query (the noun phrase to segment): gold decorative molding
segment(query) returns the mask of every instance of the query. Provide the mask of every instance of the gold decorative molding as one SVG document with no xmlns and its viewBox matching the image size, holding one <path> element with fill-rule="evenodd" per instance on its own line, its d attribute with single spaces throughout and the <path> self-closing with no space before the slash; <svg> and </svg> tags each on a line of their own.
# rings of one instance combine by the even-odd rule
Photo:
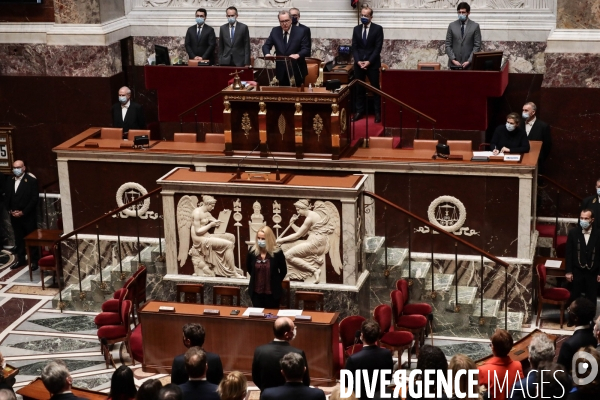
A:
<svg viewBox="0 0 600 400">
<path fill-rule="evenodd" d="M 250 120 L 249 115 L 246 111 L 243 115 L 241 123 L 241 129 L 243 130 L 246 137 L 246 139 L 248 139 L 250 130 L 252 129 Z"/>
<path fill-rule="evenodd" d="M 282 140 L 283 141 L 284 136 L 286 129 L 286 122 L 285 118 L 283 114 L 280 114 L 280 116 L 278 120 L 278 126 L 280 134 L 281 134 Z"/>
<path fill-rule="evenodd" d="M 340 115 L 340 125 L 341 133 L 344 134 L 346 130 L 347 126 L 347 122 L 346 109 L 344 108 L 342 108 Z"/>
<path fill-rule="evenodd" d="M 323 121 L 321 117 L 317 114 L 313 119 L 313 128 L 318 137 L 318 141 L 320 141 L 320 134 L 322 133 L 323 127 Z"/>
<path fill-rule="evenodd" d="M 267 110 L 266 109 L 266 103 L 262 102 L 259 102 L 259 115 L 264 114 L 266 114 Z"/>
</svg>

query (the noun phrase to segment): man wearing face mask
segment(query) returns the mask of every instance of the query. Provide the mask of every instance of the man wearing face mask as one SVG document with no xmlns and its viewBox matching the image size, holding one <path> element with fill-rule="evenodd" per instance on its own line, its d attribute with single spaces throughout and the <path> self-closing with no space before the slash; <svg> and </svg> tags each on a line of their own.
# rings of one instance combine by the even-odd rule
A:
<svg viewBox="0 0 600 400">
<path fill-rule="evenodd" d="M 144 113 L 142 106 L 135 102 L 131 101 L 131 90 L 126 86 L 119 88 L 118 95 L 119 102 L 113 105 L 112 110 L 113 127 L 119 128 L 123 128 L 123 138 L 127 139 L 127 134 L 130 129 L 146 129 Z"/>
<path fill-rule="evenodd" d="M 295 26 L 300 28 L 304 28 L 307 36 L 310 48 L 310 53 L 312 50 L 312 44 L 311 31 L 309 27 L 300 23 L 300 10 L 297 8 L 290 8 L 289 12 L 292 20 L 292 26 Z"/>
<path fill-rule="evenodd" d="M 592 211 L 588 209 L 581 210 L 579 221 L 579 226 L 572 228 L 568 233 L 566 247 L 565 264 L 566 278 L 568 282 L 572 282 L 571 293 L 571 301 L 580 297 L 584 297 L 590 300 L 595 308 L 597 296 L 597 282 L 600 282 L 600 229 L 593 229 L 594 219 L 594 215 Z"/>
<path fill-rule="evenodd" d="M 498 126 L 495 131 L 489 146 L 495 155 L 502 153 L 528 153 L 530 150 L 530 146 L 528 138 L 524 131 L 519 128 L 520 116 L 516 113 L 510 113 L 506 118 L 506 124 Z"/>
<path fill-rule="evenodd" d="M 583 347 L 592 346 L 596 347 L 597 340 L 593 332 L 593 321 L 595 314 L 596 303 L 592 303 L 587 299 L 583 298 L 579 298 L 570 303 L 568 310 L 568 327 L 575 326 L 574 332 L 571 337 L 564 341 L 559 352 L 557 362 L 566 368 L 566 372 L 571 373 L 572 363 L 573 357 L 577 351 Z"/>
<path fill-rule="evenodd" d="M 310 386 L 310 378 L 308 368 L 308 363 L 304 351 L 291 346 L 289 342 L 295 338 L 296 334 L 296 327 L 293 321 L 286 317 L 280 317 L 275 320 L 273 328 L 275 338 L 272 342 L 258 347 L 255 350 L 252 366 L 252 380 L 261 391 L 271 387 L 282 386 L 287 382 L 281 372 L 280 361 L 287 353 L 296 353 L 302 356 L 306 369 L 304 373 L 302 381 L 306 386 Z"/>
<path fill-rule="evenodd" d="M 213 28 L 205 23 L 207 16 L 207 12 L 205 8 L 200 8 L 195 12 L 196 24 L 188 28 L 185 39 L 185 45 L 186 51 L 190 60 L 208 61 L 212 64 L 216 42 L 216 36 Z"/>
<path fill-rule="evenodd" d="M 381 26 L 371 22 L 373 17 L 373 10 L 367 5 L 362 5 L 360 22 L 362 23 L 354 27 L 352 39 L 352 49 L 354 61 L 354 78 L 364 81 L 368 77 L 371 85 L 379 90 L 379 77 L 381 64 L 381 60 L 380 56 L 384 38 L 383 29 Z M 362 119 L 365 114 L 365 90 L 362 86 L 358 85 L 356 99 L 354 121 Z M 379 95 L 374 94 L 373 99 L 375 118 L 375 123 L 381 123 L 381 101 Z"/>
<path fill-rule="evenodd" d="M 522 109 L 522 115 L 523 119 L 520 124 L 520 128 L 525 131 L 530 141 L 542 141 L 542 146 L 538 161 L 538 172 L 542 175 L 544 172 L 544 164 L 550 152 L 552 145 L 550 126 L 537 118 L 537 106 L 532 102 L 526 102 Z"/>
<path fill-rule="evenodd" d="M 448 56 L 448 67 L 459 67 L 463 69 L 470 69 L 474 52 L 479 52 L 481 47 L 481 33 L 479 24 L 469 19 L 470 11 L 470 5 L 465 2 L 461 2 L 457 5 L 458 19 L 449 24 L 446 37 L 445 45 L 446 53 Z"/>
<path fill-rule="evenodd" d="M 19 262 L 10 268 L 16 269 L 21 266 L 27 265 L 24 238 L 33 231 L 37 229 L 37 205 L 39 194 L 38 183 L 36 178 L 32 175 L 26 172 L 26 166 L 22 160 L 16 160 L 13 164 L 13 178 L 8 181 L 5 187 L 5 206 L 10 215 L 11 223 L 15 237 L 16 253 Z M 31 250 L 31 258 L 32 270 L 37 270 L 38 250 L 35 246 Z"/>
<path fill-rule="evenodd" d="M 592 211 L 594 216 L 600 215 L 600 179 L 598 179 L 594 190 L 595 194 L 591 196 L 584 198 L 579 209 L 583 210 L 587 209 Z M 594 218 L 594 227 L 600 229 L 600 218 Z"/>
<path fill-rule="evenodd" d="M 219 64 L 222 66 L 237 66 L 235 67 L 251 66 L 250 55 L 251 56 L 249 31 L 247 25 L 237 21 L 238 12 L 236 7 L 232 6 L 226 9 L 226 15 L 228 22 L 220 27 L 219 44 L 218 50 L 219 54 Z"/>
</svg>

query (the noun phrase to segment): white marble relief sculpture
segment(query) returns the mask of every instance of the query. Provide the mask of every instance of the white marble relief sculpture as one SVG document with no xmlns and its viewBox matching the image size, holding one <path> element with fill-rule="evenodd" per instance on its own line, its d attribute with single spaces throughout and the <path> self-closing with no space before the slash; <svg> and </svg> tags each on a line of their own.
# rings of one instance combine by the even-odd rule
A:
<svg viewBox="0 0 600 400">
<path fill-rule="evenodd" d="M 121 185 L 116 192 L 116 203 L 119 208 L 139 198 L 148 194 L 147 190 L 140 184 L 135 182 L 128 182 Z M 146 198 L 143 202 L 139 202 L 128 207 L 117 214 L 113 214 L 113 218 L 124 218 L 157 219 L 159 215 L 149 210 L 150 206 L 150 198 Z"/>
<path fill-rule="evenodd" d="M 440 196 L 431 202 L 427 211 L 429 222 L 433 225 L 447 232 L 457 235 L 462 235 L 469 236 L 478 235 L 481 233 L 464 226 L 466 220 L 467 214 L 465 206 L 458 198 L 451 196 Z M 430 233 L 429 226 L 422 226 L 415 229 L 415 233 Z M 439 233 L 434 230 L 434 234 Z"/>
<path fill-rule="evenodd" d="M 199 205 L 197 196 L 189 196 L 185 195 L 179 200 L 177 208 L 177 220 L 179 239 L 178 259 L 181 267 L 186 263 L 188 255 L 190 255 L 194 266 L 194 276 L 217 276 L 243 278 L 242 270 L 236 268 L 234 257 L 235 239 L 234 235 L 225 232 L 232 210 L 222 210 L 217 219 L 212 216 L 211 211 L 215 208 L 216 201 L 212 196 L 204 195 Z M 192 247 L 190 248 L 190 236 L 192 241 Z M 214 233 L 208 232 L 214 228 Z"/>
<path fill-rule="evenodd" d="M 288 270 L 287 279 L 303 280 L 308 283 L 319 283 L 326 266 L 324 255 L 328 254 L 335 272 L 339 274 L 343 267 L 339 250 L 341 223 L 339 212 L 333 203 L 326 201 L 316 201 L 313 207 L 307 199 L 300 199 L 294 205 L 298 213 L 291 217 L 290 224 L 282 233 L 282 237 L 277 239 L 277 243 L 280 244 L 286 258 Z M 294 223 L 301 216 L 306 218 L 300 228 Z M 295 232 L 287 236 L 283 236 L 291 226 Z M 306 239 L 301 239 L 306 236 Z"/>
<path fill-rule="evenodd" d="M 249 221 L 249 240 L 246 244 L 254 244 L 256 239 L 256 235 L 259 230 L 266 225 L 265 220 L 264 222 L 264 217 L 261 213 L 262 208 L 261 204 L 256 200 L 253 205 L 253 213 L 251 216 L 251 221 Z"/>
<path fill-rule="evenodd" d="M 279 225 L 282 221 L 281 212 L 281 204 L 276 201 L 278 200 L 274 200 L 273 203 L 273 213 L 272 220 L 274 223 L 273 227 L 276 231 L 276 236 L 279 236 L 279 229 L 282 227 Z"/>
</svg>

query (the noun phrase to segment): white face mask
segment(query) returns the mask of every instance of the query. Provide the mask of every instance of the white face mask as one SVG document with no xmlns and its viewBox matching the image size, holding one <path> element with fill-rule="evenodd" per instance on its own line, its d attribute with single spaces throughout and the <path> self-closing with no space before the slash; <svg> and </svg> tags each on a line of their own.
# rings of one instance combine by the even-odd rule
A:
<svg viewBox="0 0 600 400">
<path fill-rule="evenodd" d="M 516 127 L 513 125 L 507 122 L 506 125 L 506 129 L 510 132 L 514 131 Z"/>
</svg>

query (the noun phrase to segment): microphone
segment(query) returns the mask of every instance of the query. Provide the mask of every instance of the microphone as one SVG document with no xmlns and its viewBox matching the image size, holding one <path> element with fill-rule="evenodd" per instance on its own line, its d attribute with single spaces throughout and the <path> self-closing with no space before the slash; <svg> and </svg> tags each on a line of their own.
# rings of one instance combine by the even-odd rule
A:
<svg viewBox="0 0 600 400">
<path fill-rule="evenodd" d="M 251 155 L 254 151 L 258 149 L 260 145 L 260 141 L 259 143 L 250 153 L 243 157 L 243 159 L 238 163 L 237 168 L 236 175 L 236 179 L 241 179 L 241 172 L 240 167 L 244 160 Z"/>
<path fill-rule="evenodd" d="M 274 156 L 273 155 L 270 151 L 269 146 L 268 148 L 268 143 L 265 143 L 268 154 L 270 155 L 275 162 L 276 164 L 276 180 L 280 181 L 280 175 L 278 167 L 278 163 Z"/>
</svg>

